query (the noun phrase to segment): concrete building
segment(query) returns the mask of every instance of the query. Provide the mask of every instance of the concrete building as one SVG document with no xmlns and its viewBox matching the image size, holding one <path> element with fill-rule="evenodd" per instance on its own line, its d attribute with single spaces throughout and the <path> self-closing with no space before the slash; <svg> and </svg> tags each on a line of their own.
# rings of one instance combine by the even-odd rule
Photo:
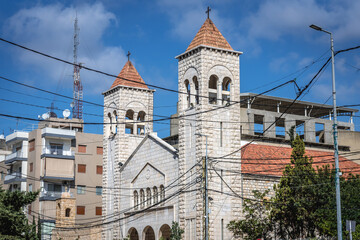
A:
<svg viewBox="0 0 360 240">
<path fill-rule="evenodd" d="M 153 91 L 149 89 L 130 61 L 125 66 L 109 90 L 104 93 L 104 165 L 103 183 L 107 193 L 103 197 L 103 239 L 122 239 L 129 236 L 131 240 L 143 239 L 150 240 L 162 238 L 168 239 L 172 221 L 177 221 L 184 230 L 184 239 L 203 239 L 205 231 L 205 223 L 203 167 L 205 156 L 211 159 L 210 164 L 208 185 L 209 193 L 209 231 L 210 239 L 234 239 L 226 227 L 231 220 L 242 218 L 242 197 L 252 197 L 252 190 L 273 190 L 273 185 L 278 182 L 285 167 L 290 161 L 290 137 L 286 132 L 293 128 L 304 139 L 307 148 L 306 153 L 314 158 L 314 165 L 319 166 L 333 163 L 333 142 L 331 134 L 331 106 L 299 101 L 289 107 L 293 100 L 249 93 L 240 94 L 240 64 L 239 57 L 243 52 L 233 50 L 212 21 L 208 18 L 183 54 L 176 57 L 178 61 L 178 110 L 171 122 L 171 136 L 161 139 L 152 131 Z M 358 110 L 347 108 L 339 108 L 339 113 L 349 118 L 348 122 L 339 122 L 341 152 L 340 163 L 343 173 L 360 173 L 359 165 L 346 158 L 356 146 L 348 146 L 358 141 L 351 115 Z M 352 140 L 348 137 L 343 137 L 343 131 L 357 140 Z"/>
<path fill-rule="evenodd" d="M 102 143 L 102 135 L 92 134 L 83 132 L 83 121 L 76 119 L 62 119 L 54 117 L 50 117 L 49 119 L 40 121 L 37 129 L 30 132 L 15 132 L 6 137 L 6 143 L 13 152 L 6 156 L 5 163 L 10 170 L 4 181 L 8 190 L 36 191 L 40 190 L 40 194 L 37 200 L 28 206 L 27 213 L 29 220 L 32 221 L 33 217 L 40 217 L 42 225 L 42 233 L 44 239 L 50 239 L 52 235 L 52 230 L 55 226 L 57 221 L 64 221 L 64 219 L 57 220 L 56 209 L 56 200 L 60 199 L 64 193 L 68 193 L 74 200 L 75 204 L 69 206 L 63 211 L 69 211 L 68 215 L 74 216 L 75 224 L 83 224 L 100 220 L 102 216 L 102 156 L 103 152 Z"/>
<path fill-rule="evenodd" d="M 5 156 L 11 153 L 11 151 L 9 151 L 7 145 L 6 147 L 5 139 L 4 135 L 0 135 L 0 186 L 4 189 L 8 189 L 8 186 L 4 184 L 5 178 L 8 173 L 9 169 L 9 168 L 5 163 Z"/>
</svg>

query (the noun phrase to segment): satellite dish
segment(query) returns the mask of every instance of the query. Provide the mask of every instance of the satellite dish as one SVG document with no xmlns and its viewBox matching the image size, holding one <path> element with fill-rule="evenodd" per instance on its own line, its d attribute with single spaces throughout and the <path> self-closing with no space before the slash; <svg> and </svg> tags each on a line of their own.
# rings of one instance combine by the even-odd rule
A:
<svg viewBox="0 0 360 240">
<path fill-rule="evenodd" d="M 71 108 L 74 108 L 75 105 L 73 101 L 70 105 Z"/>
<path fill-rule="evenodd" d="M 44 113 L 43 115 L 42 113 L 42 118 L 45 120 L 49 118 L 49 113 Z"/>
<path fill-rule="evenodd" d="M 63 112 L 63 114 L 64 118 L 68 118 L 70 115 L 70 110 L 69 109 L 65 109 Z"/>
</svg>

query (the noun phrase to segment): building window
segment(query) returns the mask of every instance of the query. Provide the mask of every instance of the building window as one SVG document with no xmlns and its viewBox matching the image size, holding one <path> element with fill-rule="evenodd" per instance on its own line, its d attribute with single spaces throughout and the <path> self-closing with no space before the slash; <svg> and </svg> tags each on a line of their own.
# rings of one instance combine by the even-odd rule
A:
<svg viewBox="0 0 360 240">
<path fill-rule="evenodd" d="M 5 176 L 4 172 L 1 172 L 1 180 L 3 181 L 5 177 Z"/>
<path fill-rule="evenodd" d="M 138 201 L 139 201 L 138 197 L 138 193 L 135 189 L 134 194 L 134 208 L 135 210 L 138 209 Z"/>
<path fill-rule="evenodd" d="M 86 147 L 88 146 L 84 145 L 78 145 L 78 152 L 81 153 L 86 153 Z"/>
<path fill-rule="evenodd" d="M 156 186 L 153 187 L 153 192 L 154 204 L 158 203 L 158 190 Z"/>
<path fill-rule="evenodd" d="M 29 152 L 36 150 L 35 149 L 35 139 L 31 140 L 29 142 Z"/>
<path fill-rule="evenodd" d="M 71 209 L 69 208 L 68 207 L 65 211 L 65 217 L 70 217 L 70 215 Z"/>
<path fill-rule="evenodd" d="M 98 155 L 102 155 L 103 153 L 103 147 L 97 147 L 97 151 L 96 149 Z"/>
<path fill-rule="evenodd" d="M 152 199 L 151 193 L 151 189 L 149 188 L 146 189 L 147 201 L 147 206 L 150 206 L 151 204 L 151 197 Z"/>
<path fill-rule="evenodd" d="M 77 188 L 77 194 L 81 194 L 81 195 L 85 194 L 85 191 L 86 187 L 84 186 L 78 185 Z"/>
<path fill-rule="evenodd" d="M 30 163 L 29 166 L 29 171 L 32 172 L 33 172 L 33 163 Z"/>
<path fill-rule="evenodd" d="M 101 165 L 97 165 L 96 168 L 96 173 L 98 174 L 102 174 L 103 172 L 103 167 Z"/>
<path fill-rule="evenodd" d="M 77 215 L 85 215 L 85 206 L 77 206 Z"/>
<path fill-rule="evenodd" d="M 96 186 L 96 195 L 102 195 L 102 187 L 100 186 Z"/>
<path fill-rule="evenodd" d="M 78 164 L 78 173 L 86 173 L 86 165 L 84 164 Z"/>
<path fill-rule="evenodd" d="M 47 191 L 50 192 L 62 192 L 62 186 L 57 184 L 47 184 Z"/>
<path fill-rule="evenodd" d="M 96 207 L 96 214 L 97 216 L 101 216 L 102 214 L 102 207 Z"/>
<path fill-rule="evenodd" d="M 165 198 L 165 189 L 163 185 L 161 185 L 160 188 L 160 202 L 163 202 Z"/>
<path fill-rule="evenodd" d="M 145 204 L 145 196 L 144 191 L 142 188 L 140 191 L 140 207 L 143 208 L 144 208 Z"/>
<path fill-rule="evenodd" d="M 125 133 L 128 134 L 134 134 L 133 129 L 134 131 L 133 127 L 134 117 L 134 111 L 130 109 L 128 110 L 127 111 L 125 115 L 125 123 L 126 121 L 125 128 Z"/>
<path fill-rule="evenodd" d="M 50 150 L 51 154 L 56 155 L 63 155 L 63 146 L 62 144 L 50 143 Z"/>
<path fill-rule="evenodd" d="M 29 184 L 28 191 L 31 192 L 32 192 L 32 184 Z"/>
</svg>

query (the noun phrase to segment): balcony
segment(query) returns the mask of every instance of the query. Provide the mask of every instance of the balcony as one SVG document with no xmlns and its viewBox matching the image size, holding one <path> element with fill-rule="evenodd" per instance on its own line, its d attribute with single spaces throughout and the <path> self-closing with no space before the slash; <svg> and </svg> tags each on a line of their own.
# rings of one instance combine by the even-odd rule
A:
<svg viewBox="0 0 360 240">
<path fill-rule="evenodd" d="M 16 161 L 27 161 L 27 153 L 22 151 L 19 151 L 12 153 L 6 156 L 5 157 L 5 164 L 10 164 Z"/>
<path fill-rule="evenodd" d="M 58 149 L 50 148 L 44 148 L 42 151 L 41 159 L 42 158 L 53 158 L 64 159 L 68 159 L 75 160 L 75 152 L 71 150 L 66 151 L 62 149 L 56 148 Z"/>
<path fill-rule="evenodd" d="M 76 180 L 75 179 L 75 173 L 74 175 L 75 169 L 75 165 L 74 160 L 68 159 L 47 158 L 45 158 L 44 171 L 44 175 L 40 177 L 42 178 L 40 179 L 49 180 L 72 181 Z"/>
<path fill-rule="evenodd" d="M 12 173 L 11 173 L 5 176 L 4 183 L 5 184 L 9 184 L 15 182 L 26 182 L 26 178 L 24 174 L 23 176 L 21 172 L 14 172 Z"/>
<path fill-rule="evenodd" d="M 7 136 L 6 137 L 6 144 L 12 143 L 10 144 L 12 144 L 23 141 L 28 140 L 28 132 L 22 132 L 18 131 L 20 132 L 15 132 Z"/>
<path fill-rule="evenodd" d="M 65 192 L 51 191 L 45 191 L 47 190 L 40 192 L 39 200 L 42 201 L 54 201 L 62 197 L 62 194 Z M 68 193 L 67 197 L 73 197 L 73 194 L 70 192 L 66 192 Z"/>
<path fill-rule="evenodd" d="M 44 128 L 42 131 L 42 137 L 49 138 L 66 139 L 75 139 L 75 135 L 76 133 L 74 130 L 70 130 L 54 128 Z"/>
</svg>

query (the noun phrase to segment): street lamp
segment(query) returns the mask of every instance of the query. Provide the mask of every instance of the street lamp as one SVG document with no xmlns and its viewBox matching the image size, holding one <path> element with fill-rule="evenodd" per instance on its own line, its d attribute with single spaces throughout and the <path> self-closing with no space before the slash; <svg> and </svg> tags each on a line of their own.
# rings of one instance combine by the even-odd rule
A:
<svg viewBox="0 0 360 240">
<path fill-rule="evenodd" d="M 336 178 L 335 176 L 336 181 L 335 186 L 336 184 L 336 195 L 337 217 L 337 230 L 338 240 L 342 240 L 342 232 L 341 213 L 341 209 L 340 188 L 340 182 L 339 175 L 340 177 L 339 167 L 338 146 L 337 140 L 338 136 L 337 125 L 337 120 L 336 99 L 335 76 L 334 61 L 334 56 L 333 37 L 332 33 L 321 28 L 321 27 L 314 25 L 310 25 L 309 27 L 315 30 L 324 32 L 330 35 L 331 50 L 332 64 L 332 84 L 333 106 L 333 127 L 334 133 L 333 131 L 334 143 L 334 154 L 335 162 Z"/>
<path fill-rule="evenodd" d="M 203 134 L 198 133 L 194 135 L 200 136 L 204 136 L 206 139 L 206 149 L 205 166 L 205 189 L 204 193 L 205 203 L 205 240 L 207 240 L 209 239 L 209 235 L 208 231 L 209 227 L 209 206 L 208 187 L 208 152 L 207 154 L 208 145 L 207 141 L 208 137 L 207 135 L 203 135 Z"/>
</svg>

